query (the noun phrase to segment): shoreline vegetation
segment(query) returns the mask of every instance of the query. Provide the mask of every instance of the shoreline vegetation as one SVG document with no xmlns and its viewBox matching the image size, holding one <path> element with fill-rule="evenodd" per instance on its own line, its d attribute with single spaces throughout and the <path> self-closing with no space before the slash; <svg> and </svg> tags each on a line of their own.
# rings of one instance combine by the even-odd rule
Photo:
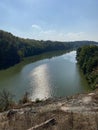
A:
<svg viewBox="0 0 98 130">
<path fill-rule="evenodd" d="M 68 51 L 76 49 L 84 45 L 97 44 L 98 44 L 98 42 L 90 41 L 80 41 L 68 42 L 52 41 L 46 41 L 40 40 L 42 41 L 31 39 L 26 39 L 17 37 L 8 32 L 7 32 L 0 30 L 0 69 L 5 69 L 10 67 L 16 64 L 21 62 L 25 57 L 28 57 L 37 55 L 47 52 L 57 51 L 61 50 Z"/>
<path fill-rule="evenodd" d="M 38 98 L 37 97 L 35 101 L 32 101 L 28 92 L 25 92 L 21 99 L 20 99 L 16 102 L 14 99 L 14 95 L 8 91 L 7 92 L 4 88 L 0 93 L 0 112 L 9 111 L 7 110 L 14 109 L 19 109 L 23 107 L 30 106 L 32 103 L 35 104 L 49 100 L 50 100 L 50 98 L 43 100 L 41 100 Z"/>
<path fill-rule="evenodd" d="M 80 68 L 85 76 L 86 80 L 87 80 L 89 85 L 93 90 L 97 88 L 98 88 L 98 46 L 94 45 L 90 45 L 88 46 L 84 46 L 80 48 L 77 49 L 77 56 L 76 58 L 78 62 Z"/>
</svg>

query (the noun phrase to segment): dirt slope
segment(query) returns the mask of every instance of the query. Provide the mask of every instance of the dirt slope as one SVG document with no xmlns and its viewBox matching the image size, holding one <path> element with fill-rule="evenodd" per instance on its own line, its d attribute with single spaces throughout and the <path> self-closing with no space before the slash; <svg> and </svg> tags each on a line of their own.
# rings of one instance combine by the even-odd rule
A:
<svg viewBox="0 0 98 130">
<path fill-rule="evenodd" d="M 61 99 L 49 99 L 45 101 L 37 103 L 32 103 L 28 105 L 25 105 L 25 107 L 21 107 L 20 109 L 14 109 L 1 113 L 0 114 L 0 130 L 98 130 L 98 90 L 95 91 L 87 94 L 81 94 L 70 97 L 66 97 Z"/>
</svg>

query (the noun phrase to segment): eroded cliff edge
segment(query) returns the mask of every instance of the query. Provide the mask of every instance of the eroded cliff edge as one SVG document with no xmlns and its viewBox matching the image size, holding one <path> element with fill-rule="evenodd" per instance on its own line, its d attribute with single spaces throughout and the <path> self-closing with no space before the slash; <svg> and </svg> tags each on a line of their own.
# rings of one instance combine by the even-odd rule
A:
<svg viewBox="0 0 98 130">
<path fill-rule="evenodd" d="M 33 102 L 28 104 L 26 104 L 20 108 L 15 108 L 11 110 L 1 113 L 0 114 L 0 130 L 98 130 L 98 90 L 94 90 L 96 91 L 90 92 L 92 93 L 78 94 L 74 96 L 56 99 L 47 99 L 46 101 L 42 101 L 37 103 Z"/>
</svg>

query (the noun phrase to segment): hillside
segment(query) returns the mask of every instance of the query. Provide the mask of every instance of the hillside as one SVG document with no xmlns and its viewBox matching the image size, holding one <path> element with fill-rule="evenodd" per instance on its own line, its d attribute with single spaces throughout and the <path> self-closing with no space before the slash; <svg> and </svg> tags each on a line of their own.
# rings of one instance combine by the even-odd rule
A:
<svg viewBox="0 0 98 130">
<path fill-rule="evenodd" d="M 91 46 L 86 46 L 82 47 L 77 50 L 77 59 L 78 63 L 86 78 L 89 84 L 92 89 L 98 88 L 98 46 L 90 45 Z"/>
<path fill-rule="evenodd" d="M 62 99 L 49 99 L 45 101 L 36 102 L 36 103 L 33 102 L 20 107 L 21 108 L 14 108 L 11 110 L 0 113 L 0 130 L 97 130 L 98 128 L 98 90 L 95 91 L 91 93 L 88 93 L 77 95 L 70 97 L 66 97 Z"/>
<path fill-rule="evenodd" d="M 89 41 L 83 41 L 67 42 L 60 42 L 54 41 L 56 42 L 50 41 L 41 41 L 30 39 L 26 39 L 20 38 L 15 36 L 10 33 L 0 30 L 0 69 L 4 69 L 9 67 L 15 64 L 20 62 L 24 57 L 27 57 L 40 54 L 46 52 L 58 50 L 70 50 L 75 49 L 81 46 L 85 45 L 94 44 L 98 44 L 97 42 Z"/>
</svg>

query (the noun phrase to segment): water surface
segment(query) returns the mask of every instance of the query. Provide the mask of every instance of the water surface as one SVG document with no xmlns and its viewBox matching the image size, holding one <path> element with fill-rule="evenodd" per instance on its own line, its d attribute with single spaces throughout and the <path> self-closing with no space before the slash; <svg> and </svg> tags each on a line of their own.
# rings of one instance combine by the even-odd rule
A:
<svg viewBox="0 0 98 130">
<path fill-rule="evenodd" d="M 88 85 L 86 81 L 83 76 L 79 70 L 79 69 L 76 62 L 76 51 L 73 51 L 71 52 L 63 54 L 61 52 L 60 55 L 61 56 L 54 56 L 54 54 L 52 56 L 52 53 L 36 56 L 25 61 L 17 65 L 6 70 L 0 71 L 0 89 L 4 89 L 11 91 L 14 95 L 15 93 L 15 99 L 18 100 L 22 97 L 26 90 L 27 91 L 28 91 L 32 100 L 35 100 L 36 98 L 43 99 L 51 97 L 61 97 L 66 96 L 73 95 L 77 93 L 81 93 L 87 91 L 88 89 Z M 55 54 L 55 55 L 59 55 L 59 54 Z"/>
</svg>

